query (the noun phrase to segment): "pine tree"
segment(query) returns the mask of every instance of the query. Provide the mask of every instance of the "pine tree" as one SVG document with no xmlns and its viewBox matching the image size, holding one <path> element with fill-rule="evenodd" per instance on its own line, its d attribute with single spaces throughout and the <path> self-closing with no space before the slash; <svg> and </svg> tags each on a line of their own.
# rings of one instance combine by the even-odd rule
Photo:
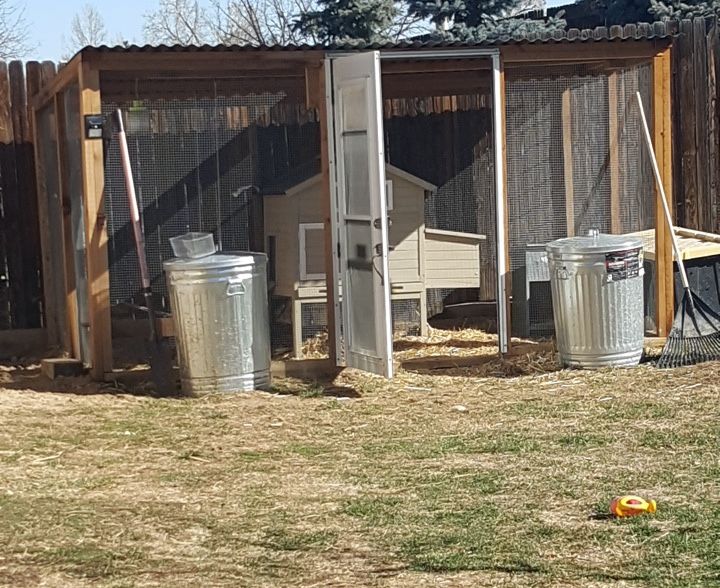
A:
<svg viewBox="0 0 720 588">
<path fill-rule="evenodd" d="M 720 17 L 720 0 L 695 1 L 691 0 L 651 0 L 650 13 L 659 19 L 680 19 L 700 17 Z"/>
<path fill-rule="evenodd" d="M 526 0 L 406 0 L 410 14 L 427 19 L 436 26 L 435 37 L 449 40 L 468 41 L 490 41 L 510 37 L 525 37 L 530 34 L 564 29 L 566 24 L 561 15 L 543 20 L 533 20 L 522 17 L 522 12 L 532 9 L 534 3 Z"/>
<path fill-rule="evenodd" d="M 309 11 L 300 15 L 295 23 L 295 27 L 299 32 L 319 40 L 324 44 L 351 43 L 366 43 L 381 42 L 387 40 L 386 32 L 390 29 L 399 9 L 392 0 L 318 0 L 318 9 Z"/>
<path fill-rule="evenodd" d="M 498 16 L 512 9 L 519 0 L 407 0 L 408 8 L 411 13 L 423 18 L 427 18 L 441 29 L 447 29 L 455 26 L 467 28 L 480 27 L 487 17 Z"/>
</svg>

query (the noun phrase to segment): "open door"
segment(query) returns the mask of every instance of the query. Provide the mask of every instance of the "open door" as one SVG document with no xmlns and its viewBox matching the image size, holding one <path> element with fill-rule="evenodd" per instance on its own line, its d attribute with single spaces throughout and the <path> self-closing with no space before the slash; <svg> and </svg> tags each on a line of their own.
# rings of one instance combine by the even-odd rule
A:
<svg viewBox="0 0 720 588">
<path fill-rule="evenodd" d="M 334 219 L 336 225 L 332 235 L 339 259 L 333 282 L 337 301 L 341 301 L 342 321 L 336 320 L 338 349 L 343 351 L 345 365 L 392 378 L 393 373 L 392 354 L 392 335 L 388 257 L 388 224 L 385 185 L 385 168 L 382 99 L 379 52 L 375 51 L 331 59 L 333 106 L 329 110 L 333 132 L 334 154 L 331 158 L 331 183 L 333 187 Z"/>
</svg>

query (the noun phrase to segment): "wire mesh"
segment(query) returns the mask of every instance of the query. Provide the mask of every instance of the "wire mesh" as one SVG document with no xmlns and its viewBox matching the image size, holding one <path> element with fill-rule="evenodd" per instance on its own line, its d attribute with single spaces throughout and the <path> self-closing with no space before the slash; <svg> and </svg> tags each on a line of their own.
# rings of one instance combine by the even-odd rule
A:
<svg viewBox="0 0 720 588">
<path fill-rule="evenodd" d="M 648 155 L 642 144 L 635 92 L 640 90 L 646 105 L 650 105 L 652 67 L 649 63 L 620 68 L 580 64 L 507 69 L 506 108 L 509 229 L 510 258 L 513 275 L 513 332 L 527 336 L 535 325 L 541 332 L 551 321 L 551 311 L 542 288 L 537 286 L 530 292 L 527 276 L 533 244 L 544 244 L 562 237 L 586 234 L 592 227 L 607 233 L 627 233 L 654 227 L 654 185 Z"/>
<path fill-rule="evenodd" d="M 386 100 L 384 121 L 386 150 L 389 163 L 436 186 L 436 190 L 427 195 L 424 208 L 424 227 L 486 236 L 478 253 L 479 258 L 474 265 L 458 266 L 459 275 L 479 275 L 479 288 L 432 288 L 427 291 L 428 317 L 442 313 L 447 304 L 495 299 L 496 279 L 494 162 L 491 101 L 489 90 L 477 90 L 471 93 L 466 90 L 461 94 L 444 94 L 427 97 L 393 98 Z M 474 73 L 475 86 L 489 88 L 489 74 Z M 426 74 L 423 80 L 433 87 L 442 87 L 450 80 L 446 77 L 434 84 L 432 74 Z M 455 83 L 465 76 L 460 71 L 453 76 Z"/>
<path fill-rule="evenodd" d="M 263 219 L 263 194 L 274 184 L 283 181 L 306 163 L 308 148 L 305 144 L 317 136 L 315 114 L 299 103 L 289 101 L 283 92 L 247 94 L 240 82 L 223 81 L 221 94 L 212 80 L 203 80 L 197 96 L 160 97 L 151 84 L 138 85 L 135 99 L 112 100 L 112 95 L 103 103 L 103 113 L 108 117 L 119 107 L 125 116 L 131 161 L 146 243 L 146 251 L 153 289 L 160 305 L 169 311 L 162 263 L 173 256 L 168 238 L 190 231 L 212 232 L 219 248 L 225 251 L 264 250 Z M 140 276 L 133 242 L 122 167 L 117 140 L 107 142 L 105 160 L 106 190 L 106 210 L 108 221 L 111 300 L 117 307 L 131 306 L 140 300 Z M 320 149 L 318 140 L 311 157 L 315 159 Z M 193 88 L 194 81 L 186 80 L 184 88 Z"/>
<path fill-rule="evenodd" d="M 416 336 L 420 334 L 420 299 L 416 298 L 392 300 L 391 305 L 393 334 L 397 336 Z M 327 333 L 327 308 L 325 302 L 307 302 L 301 304 L 301 325 L 302 341 L 305 342 Z"/>
</svg>

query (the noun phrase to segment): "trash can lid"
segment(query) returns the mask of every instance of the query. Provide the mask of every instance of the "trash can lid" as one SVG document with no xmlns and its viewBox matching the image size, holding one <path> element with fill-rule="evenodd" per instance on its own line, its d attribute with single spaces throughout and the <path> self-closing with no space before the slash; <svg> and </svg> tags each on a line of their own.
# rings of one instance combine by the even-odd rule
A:
<svg viewBox="0 0 720 588">
<path fill-rule="evenodd" d="M 164 262 L 163 265 L 165 271 L 190 270 L 227 269 L 236 267 L 251 266 L 266 262 L 267 257 L 265 253 L 247 252 L 222 252 L 199 258 L 174 258 Z"/>
<path fill-rule="evenodd" d="M 546 245 L 546 251 L 550 254 L 572 254 L 593 253 L 600 254 L 631 249 L 642 249 L 643 243 L 641 239 L 637 237 L 629 235 L 619 235 L 603 234 L 594 229 L 589 235 L 564 238 L 553 241 Z"/>
</svg>

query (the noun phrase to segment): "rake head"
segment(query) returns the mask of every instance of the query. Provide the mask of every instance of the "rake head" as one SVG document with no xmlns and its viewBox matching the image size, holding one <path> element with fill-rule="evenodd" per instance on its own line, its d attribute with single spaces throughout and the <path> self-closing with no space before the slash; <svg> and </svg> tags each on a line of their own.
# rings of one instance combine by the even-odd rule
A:
<svg viewBox="0 0 720 588">
<path fill-rule="evenodd" d="M 668 337 L 657 365 L 661 368 L 667 368 L 691 365 L 708 361 L 720 360 L 720 316 L 697 296 L 686 291 L 675 317 L 672 329 Z"/>
</svg>

